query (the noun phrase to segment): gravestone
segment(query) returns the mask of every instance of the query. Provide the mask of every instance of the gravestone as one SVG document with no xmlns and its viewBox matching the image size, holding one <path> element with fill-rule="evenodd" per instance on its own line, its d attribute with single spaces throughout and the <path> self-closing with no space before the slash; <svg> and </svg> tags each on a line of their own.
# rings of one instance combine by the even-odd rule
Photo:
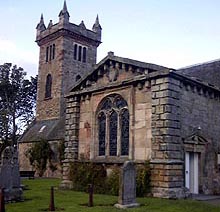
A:
<svg viewBox="0 0 220 212">
<path fill-rule="evenodd" d="M 9 146 L 4 149 L 2 153 L 0 164 L 0 187 L 4 189 L 4 193 L 5 201 L 18 201 L 22 200 L 22 190 L 20 180 L 19 168 L 18 159 L 18 154 L 17 150 L 13 147 Z"/>
<path fill-rule="evenodd" d="M 130 161 L 126 161 L 123 166 L 121 170 L 120 177 L 119 191 L 119 195 L 118 204 L 115 204 L 115 207 L 120 208 L 125 208 L 138 207 L 139 205 L 136 201 L 136 171 L 135 167 L 134 162 Z"/>
</svg>

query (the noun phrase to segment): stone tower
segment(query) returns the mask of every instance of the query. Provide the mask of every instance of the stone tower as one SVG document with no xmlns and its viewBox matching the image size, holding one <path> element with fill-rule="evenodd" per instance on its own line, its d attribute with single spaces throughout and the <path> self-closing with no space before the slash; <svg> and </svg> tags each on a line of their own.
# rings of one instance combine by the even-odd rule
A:
<svg viewBox="0 0 220 212">
<path fill-rule="evenodd" d="M 20 170 L 32 170 L 29 161 L 25 155 L 25 153 L 32 143 L 42 140 L 47 140 L 53 148 L 54 152 L 57 152 L 57 146 L 64 140 L 65 134 L 65 96 L 68 92 L 76 83 L 79 80 L 92 70 L 96 62 L 97 48 L 101 42 L 101 35 L 102 29 L 99 23 L 98 15 L 91 31 L 86 28 L 83 21 L 78 25 L 69 22 L 69 13 L 67 9 L 66 1 L 64 1 L 63 9 L 59 12 L 59 23 L 53 24 L 51 19 L 47 27 L 45 26 L 43 16 L 42 14 L 40 20 L 36 28 L 36 41 L 40 49 L 39 60 L 38 81 L 37 100 L 36 119 L 28 129 L 22 136 L 19 141 Z"/>
<path fill-rule="evenodd" d="M 91 31 L 86 28 L 83 21 L 78 25 L 69 22 L 69 18 L 70 16 L 66 5 L 66 1 L 64 1 L 63 9 L 59 12 L 59 23 L 53 24 L 51 19 L 47 27 L 45 26 L 43 16 L 42 14 L 37 29 L 36 41 L 40 48 L 39 64 L 38 81 L 37 102 L 36 120 L 42 120 L 55 119 L 63 116 L 65 109 L 64 97 L 72 86 L 74 86 L 76 82 L 89 72 L 96 63 L 97 48 L 101 42 L 101 25 L 100 27 L 98 15 Z"/>
</svg>

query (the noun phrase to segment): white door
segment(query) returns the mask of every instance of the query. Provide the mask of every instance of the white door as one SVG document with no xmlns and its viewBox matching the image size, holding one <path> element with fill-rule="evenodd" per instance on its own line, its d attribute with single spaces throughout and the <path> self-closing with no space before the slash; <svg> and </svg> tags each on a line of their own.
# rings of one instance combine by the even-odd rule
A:
<svg viewBox="0 0 220 212">
<path fill-rule="evenodd" d="M 199 179 L 198 172 L 198 153 L 188 152 L 186 152 L 185 155 L 185 187 L 187 187 L 190 191 L 190 192 L 194 194 L 198 194 L 199 193 L 198 184 Z"/>
</svg>

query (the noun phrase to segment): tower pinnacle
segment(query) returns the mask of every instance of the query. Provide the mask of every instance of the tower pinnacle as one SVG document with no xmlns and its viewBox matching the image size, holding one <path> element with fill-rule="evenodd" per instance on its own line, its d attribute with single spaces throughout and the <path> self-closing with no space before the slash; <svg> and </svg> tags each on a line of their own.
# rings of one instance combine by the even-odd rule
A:
<svg viewBox="0 0 220 212">
<path fill-rule="evenodd" d="M 44 22 L 43 14 L 41 14 L 40 22 L 38 23 L 36 29 L 40 31 L 42 31 L 46 29 Z"/>
<path fill-rule="evenodd" d="M 99 30 L 102 30 L 101 25 L 99 23 L 99 19 L 98 14 L 95 21 L 95 22 L 92 29 L 94 30 L 92 31 L 96 31 L 95 32 Z"/>
<path fill-rule="evenodd" d="M 69 22 L 69 17 L 70 17 L 69 13 L 67 9 L 66 0 L 64 0 L 63 8 L 60 12 L 59 15 L 60 21 Z"/>
<path fill-rule="evenodd" d="M 95 22 L 92 28 L 92 29 L 97 35 L 99 39 L 100 40 L 101 40 L 102 28 L 99 22 L 99 18 L 97 14 L 97 16 Z"/>
</svg>

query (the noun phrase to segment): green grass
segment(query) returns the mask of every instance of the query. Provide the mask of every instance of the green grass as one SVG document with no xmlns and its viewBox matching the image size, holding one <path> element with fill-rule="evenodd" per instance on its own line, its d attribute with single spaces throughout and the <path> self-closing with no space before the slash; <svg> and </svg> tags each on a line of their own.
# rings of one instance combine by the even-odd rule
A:
<svg viewBox="0 0 220 212">
<path fill-rule="evenodd" d="M 134 212 L 176 212 L 220 212 L 220 207 L 213 206 L 205 203 L 191 200 L 169 200 L 153 198 L 137 198 L 137 202 L 141 204 L 140 208 L 136 208 L 124 210 L 117 209 L 112 206 L 117 202 L 117 197 L 113 196 L 105 195 L 94 195 L 94 207 L 89 208 L 86 205 L 88 201 L 88 194 L 81 192 L 67 191 L 59 190 L 55 187 L 55 206 L 59 209 L 55 211 L 66 212 L 104 212 L 115 212 L 120 211 L 127 212 L 125 211 Z M 46 211 L 49 205 L 50 193 L 50 187 L 53 186 L 58 187 L 61 180 L 53 179 L 36 179 L 34 180 L 24 180 L 23 184 L 28 186 L 29 190 L 24 190 L 24 197 L 25 201 L 23 202 L 7 204 L 6 207 L 6 212 L 33 212 Z"/>
</svg>

